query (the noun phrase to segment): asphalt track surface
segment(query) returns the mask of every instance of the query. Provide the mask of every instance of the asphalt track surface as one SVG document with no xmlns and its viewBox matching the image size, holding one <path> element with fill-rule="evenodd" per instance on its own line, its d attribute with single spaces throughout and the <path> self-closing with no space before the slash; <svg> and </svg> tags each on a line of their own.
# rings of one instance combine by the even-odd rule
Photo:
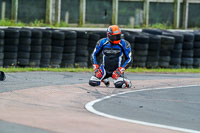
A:
<svg viewBox="0 0 200 133">
<path fill-rule="evenodd" d="M 184 87 L 157 88 L 147 89 L 140 91 L 134 91 L 119 95 L 115 95 L 98 101 L 93 105 L 93 109 L 99 112 L 104 114 L 121 118 L 128 120 L 134 120 L 142 122 L 146 122 L 150 124 L 157 124 L 162 125 L 169 126 L 165 128 L 175 127 L 187 132 L 200 132 L 200 96 L 199 98 L 200 90 L 200 86 L 186 86 Z"/>
<path fill-rule="evenodd" d="M 172 89 L 154 90 L 140 91 L 121 95 L 107 99 L 95 104 L 94 107 L 95 109 L 104 113 L 122 118 L 148 122 L 177 127 L 200 131 L 200 96 L 199 98 L 200 90 L 200 86 L 195 87 L 171 88 Z M 0 94 L 8 93 L 11 94 L 15 93 L 20 90 L 29 90 L 30 88 L 39 87 L 51 86 L 70 85 L 83 84 L 87 83 L 92 73 L 82 73 L 60 72 L 20 72 L 16 73 L 6 73 L 7 78 L 4 82 L 0 82 Z M 133 81 L 148 81 L 150 85 L 149 81 L 160 80 L 171 80 L 184 81 L 184 79 L 193 79 L 197 81 L 200 79 L 200 74 L 150 74 L 152 73 L 145 74 L 141 74 L 129 73 L 128 78 Z M 60 132 L 58 131 L 53 131 L 50 129 L 45 129 L 24 124 L 19 124 L 18 122 L 10 120 L 1 120 L 0 116 L 0 133 L 43 133 Z M 94 97 L 93 100 L 98 99 L 107 96 L 111 95 L 111 93 L 100 93 L 97 89 L 91 90 L 87 90 L 87 88 L 81 88 L 86 90 L 90 95 Z M 4 103 L 5 105 L 1 105 L 0 110 L 6 109 L 6 102 L 3 101 L 6 100 L 0 97 L 0 102 Z M 116 90 L 112 88 L 114 90 L 112 94 L 116 94 L 127 90 Z M 166 87 L 171 86 L 168 82 L 162 82 L 162 85 Z M 148 89 L 140 83 L 141 89 Z M 133 85 L 132 91 L 137 87 Z M 190 85 L 193 85 L 192 80 L 191 81 Z M 180 85 L 183 83 L 179 83 L 179 87 Z"/>
<path fill-rule="evenodd" d="M 61 72 L 19 72 L 17 73 L 6 73 L 6 79 L 4 82 L 0 82 L 0 93 L 9 91 L 13 91 L 22 89 L 26 89 L 34 87 L 48 86 L 51 85 L 60 85 L 86 83 L 87 83 L 89 78 L 91 77 L 92 73 L 85 73 Z M 181 78 L 179 79 L 186 78 L 200 78 L 200 74 L 133 74 L 129 73 L 127 77 L 131 80 L 145 80 L 164 79 L 174 79 Z"/>
</svg>

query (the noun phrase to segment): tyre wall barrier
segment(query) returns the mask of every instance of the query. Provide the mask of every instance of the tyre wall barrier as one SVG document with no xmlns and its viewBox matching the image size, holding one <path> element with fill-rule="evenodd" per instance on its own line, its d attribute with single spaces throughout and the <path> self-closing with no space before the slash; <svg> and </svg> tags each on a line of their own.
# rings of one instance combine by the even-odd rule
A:
<svg viewBox="0 0 200 133">
<path fill-rule="evenodd" d="M 13 28 L 9 28 L 4 30 L 5 34 L 5 39 L 4 37 L 5 42 L 4 47 L 4 59 L 3 66 L 7 67 L 8 66 L 16 66 L 17 64 L 17 56 L 18 52 L 19 36 L 19 30 L 11 29 Z"/>
<path fill-rule="evenodd" d="M 133 67 L 145 67 L 146 65 L 147 58 L 148 54 L 148 48 L 149 36 L 144 35 L 140 34 L 136 35 L 135 36 L 135 41 L 133 51 L 133 61 L 134 59 Z"/>
<path fill-rule="evenodd" d="M 174 38 L 175 39 L 174 46 L 171 52 L 171 56 L 169 57 L 171 57 L 169 67 L 172 68 L 181 68 L 181 59 L 182 55 L 183 39 L 183 35 L 181 34 L 176 33 L 164 32 L 163 35 L 168 36 L 170 36 Z"/>
<path fill-rule="evenodd" d="M 74 67 L 75 63 L 76 49 L 77 45 L 76 47 L 77 41 L 77 32 L 73 31 L 63 31 L 65 35 L 64 46 L 63 55 L 62 60 L 61 67 Z"/>
<path fill-rule="evenodd" d="M 60 67 L 61 63 L 62 63 L 62 59 L 63 55 L 64 47 L 65 33 L 60 31 L 54 30 L 56 31 L 52 31 L 52 44 L 51 57 L 50 66 L 53 67 Z"/>
<path fill-rule="evenodd" d="M 89 57 L 88 44 L 89 34 L 85 31 L 77 31 L 77 40 L 76 47 L 75 62 L 75 66 L 78 67 L 88 67 L 88 55 Z"/>
<path fill-rule="evenodd" d="M 91 56 L 98 40 L 107 36 L 106 31 L 88 31 L 78 30 L 50 29 L 16 28 L 5 28 L 0 30 L 0 67 L 50 67 L 92 67 Z M 132 67 L 161 68 L 200 68 L 200 31 L 193 31 L 183 32 L 171 31 L 155 29 L 144 29 L 140 32 L 136 32 L 125 30 L 122 31 L 123 35 L 123 38 L 130 42 L 132 49 L 132 53 L 133 62 Z M 102 55 L 100 55 L 97 59 L 100 65 L 102 62 Z"/>
<path fill-rule="evenodd" d="M 0 30 L 0 67 L 3 67 L 4 57 L 4 40 L 5 34 L 4 30 Z"/>
<path fill-rule="evenodd" d="M 194 47 L 193 45 L 194 49 L 193 64 L 193 68 L 200 68 L 200 33 L 196 32 L 194 34 Z"/>
<path fill-rule="evenodd" d="M 30 60 L 31 46 L 32 42 L 31 38 L 32 36 L 32 32 L 29 30 L 23 29 L 19 31 L 20 35 L 19 36 L 18 54 L 17 55 L 17 65 L 21 67 L 24 67 L 29 66 Z"/>
<path fill-rule="evenodd" d="M 32 30 L 31 31 L 32 35 L 31 38 L 31 45 L 30 56 L 29 65 L 32 67 L 39 67 L 40 65 L 41 54 L 42 48 L 42 35 L 43 35 L 41 30 L 34 29 Z"/>
<path fill-rule="evenodd" d="M 92 57 L 91 57 L 95 47 L 96 47 L 96 45 L 100 38 L 100 35 L 94 33 L 90 33 L 92 34 L 89 34 L 88 49 L 89 56 L 88 57 L 88 67 L 92 67 Z M 103 62 L 99 59 L 102 59 L 102 56 L 99 56 L 101 57 L 97 57 L 99 58 L 97 59 L 100 64 Z"/>
<path fill-rule="evenodd" d="M 50 67 L 51 58 L 52 44 L 52 31 L 50 30 L 42 30 L 42 45 L 41 49 L 42 47 L 41 52 L 40 67 Z"/>
<path fill-rule="evenodd" d="M 148 68 L 157 68 L 159 64 L 159 59 L 160 49 L 161 41 L 161 37 L 156 35 L 150 35 L 149 38 L 149 42 L 148 53 L 147 57 L 146 66 Z"/>
</svg>

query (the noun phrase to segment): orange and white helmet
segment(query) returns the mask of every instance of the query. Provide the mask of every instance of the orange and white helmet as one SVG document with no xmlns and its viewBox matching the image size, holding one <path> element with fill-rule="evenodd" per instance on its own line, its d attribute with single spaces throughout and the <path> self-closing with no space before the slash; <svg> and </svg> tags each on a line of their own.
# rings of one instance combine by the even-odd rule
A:
<svg viewBox="0 0 200 133">
<path fill-rule="evenodd" d="M 110 42 L 114 44 L 119 44 L 121 40 L 121 32 L 120 28 L 116 25 L 112 25 L 108 27 L 107 32 L 107 36 Z"/>
</svg>

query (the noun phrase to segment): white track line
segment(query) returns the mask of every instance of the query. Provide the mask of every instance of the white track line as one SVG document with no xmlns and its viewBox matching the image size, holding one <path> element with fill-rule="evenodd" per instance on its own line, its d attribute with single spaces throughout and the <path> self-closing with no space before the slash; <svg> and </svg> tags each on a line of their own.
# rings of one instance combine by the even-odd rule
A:
<svg viewBox="0 0 200 133">
<path fill-rule="evenodd" d="M 164 125 L 153 123 L 146 122 L 142 121 L 134 120 L 124 118 L 111 115 L 103 113 L 94 109 L 93 106 L 94 104 L 109 98 L 120 95 L 129 93 L 142 91 L 155 90 L 171 89 L 174 88 L 193 87 L 200 86 L 200 85 L 190 85 L 186 86 L 181 86 L 171 87 L 157 88 L 153 88 L 137 90 L 124 92 L 104 97 L 103 98 L 92 101 L 86 104 L 85 107 L 88 111 L 98 115 L 110 118 L 119 120 L 133 123 L 140 124 L 148 126 L 153 126 L 155 127 L 169 129 L 179 131 L 190 133 L 200 133 L 200 131 L 193 130 L 182 128 L 170 126 Z"/>
</svg>

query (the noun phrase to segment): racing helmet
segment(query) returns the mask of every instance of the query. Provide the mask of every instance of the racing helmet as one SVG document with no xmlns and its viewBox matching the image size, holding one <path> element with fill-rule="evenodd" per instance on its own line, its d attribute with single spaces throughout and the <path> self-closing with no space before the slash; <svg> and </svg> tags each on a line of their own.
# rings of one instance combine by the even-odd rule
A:
<svg viewBox="0 0 200 133">
<path fill-rule="evenodd" d="M 112 25 L 108 27 L 107 32 L 107 36 L 109 40 L 112 44 L 119 44 L 121 40 L 121 32 L 120 28 L 116 25 Z"/>
</svg>

